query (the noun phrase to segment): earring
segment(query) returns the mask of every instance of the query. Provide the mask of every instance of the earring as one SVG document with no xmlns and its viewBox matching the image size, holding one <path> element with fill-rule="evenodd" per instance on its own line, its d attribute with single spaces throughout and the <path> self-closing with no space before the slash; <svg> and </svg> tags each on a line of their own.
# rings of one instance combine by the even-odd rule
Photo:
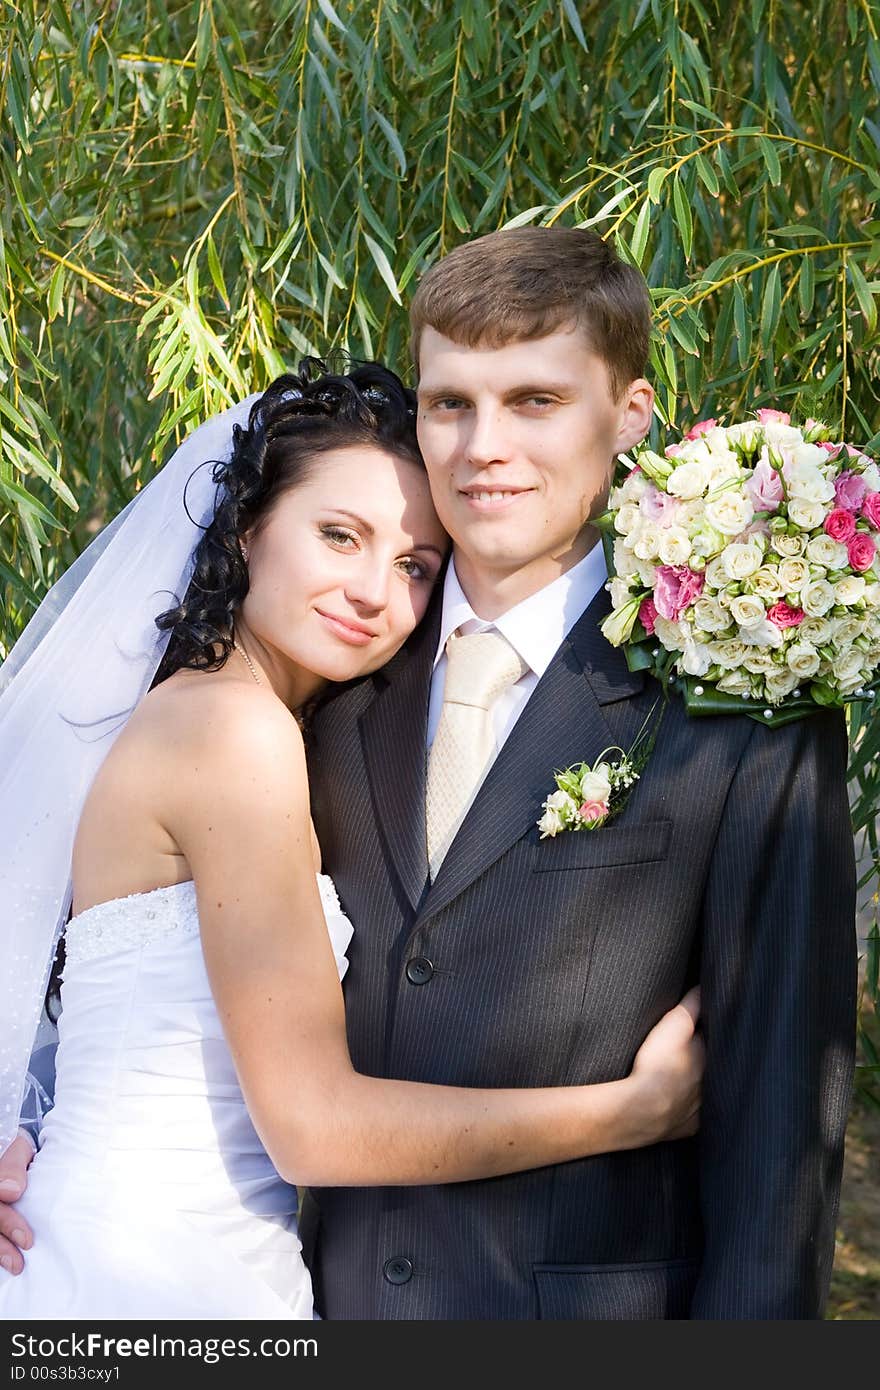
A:
<svg viewBox="0 0 880 1390">
<path fill-rule="evenodd" d="M 243 542 L 240 547 L 243 558 L 246 564 L 248 561 L 248 550 L 246 545 Z"/>
</svg>

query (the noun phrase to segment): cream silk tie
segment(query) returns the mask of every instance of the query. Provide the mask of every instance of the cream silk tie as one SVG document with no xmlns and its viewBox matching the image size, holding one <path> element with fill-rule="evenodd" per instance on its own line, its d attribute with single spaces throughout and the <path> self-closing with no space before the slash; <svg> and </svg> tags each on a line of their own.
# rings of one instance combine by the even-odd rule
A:
<svg viewBox="0 0 880 1390">
<path fill-rule="evenodd" d="M 447 663 L 442 710 L 427 766 L 426 817 L 429 870 L 433 881 L 458 829 L 494 757 L 496 749 L 491 713 L 493 702 L 525 673 L 527 666 L 500 632 L 494 629 L 462 636 L 453 633 L 446 645 Z"/>
</svg>

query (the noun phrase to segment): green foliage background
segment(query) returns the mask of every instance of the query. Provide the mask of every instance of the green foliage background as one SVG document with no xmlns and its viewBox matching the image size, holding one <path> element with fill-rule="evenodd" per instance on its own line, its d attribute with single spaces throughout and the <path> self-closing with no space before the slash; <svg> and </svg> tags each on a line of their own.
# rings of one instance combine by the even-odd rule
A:
<svg viewBox="0 0 880 1390">
<path fill-rule="evenodd" d="M 374 0 L 171 0 L 7 0 L 0 9 L 0 427 L 0 657 L 14 639 L 47 585 L 158 466 L 171 443 L 196 421 L 263 384 L 303 353 L 342 346 L 407 369 L 404 301 L 421 269 L 462 239 L 518 220 L 591 224 L 643 268 L 657 310 L 653 366 L 662 425 L 712 413 L 730 419 L 765 403 L 826 419 L 854 442 L 880 444 L 878 389 L 880 5 L 871 0 Z M 855 818 L 874 854 L 880 723 L 858 710 L 853 719 Z"/>
</svg>

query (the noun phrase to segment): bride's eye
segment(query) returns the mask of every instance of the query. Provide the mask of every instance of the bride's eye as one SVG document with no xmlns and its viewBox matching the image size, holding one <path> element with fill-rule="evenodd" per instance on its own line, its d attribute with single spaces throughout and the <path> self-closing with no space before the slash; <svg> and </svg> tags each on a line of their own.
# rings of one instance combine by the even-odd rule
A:
<svg viewBox="0 0 880 1390">
<path fill-rule="evenodd" d="M 428 568 L 419 561 L 411 557 L 404 557 L 398 562 L 398 566 L 406 578 L 416 580 L 422 580 L 431 579 L 432 575 Z"/>
<path fill-rule="evenodd" d="M 357 544 L 358 540 L 357 534 L 341 527 L 332 525 L 322 525 L 320 529 L 321 535 L 332 544 L 344 549 L 348 549 Z"/>
</svg>

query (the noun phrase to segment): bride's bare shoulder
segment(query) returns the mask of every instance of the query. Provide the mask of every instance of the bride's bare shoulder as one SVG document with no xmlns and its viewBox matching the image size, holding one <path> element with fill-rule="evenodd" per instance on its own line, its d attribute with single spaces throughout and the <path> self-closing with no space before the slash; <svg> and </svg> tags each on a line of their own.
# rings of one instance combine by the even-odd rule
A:
<svg viewBox="0 0 880 1390">
<path fill-rule="evenodd" d="M 247 755 L 249 761 L 302 752 L 302 734 L 293 715 L 272 691 L 222 670 L 215 672 L 180 670 L 149 693 L 141 702 L 121 735 L 131 753 L 141 756 L 151 750 L 161 763 L 174 765 L 182 772 L 198 758 L 204 771 L 212 763 L 223 765 Z"/>
</svg>

